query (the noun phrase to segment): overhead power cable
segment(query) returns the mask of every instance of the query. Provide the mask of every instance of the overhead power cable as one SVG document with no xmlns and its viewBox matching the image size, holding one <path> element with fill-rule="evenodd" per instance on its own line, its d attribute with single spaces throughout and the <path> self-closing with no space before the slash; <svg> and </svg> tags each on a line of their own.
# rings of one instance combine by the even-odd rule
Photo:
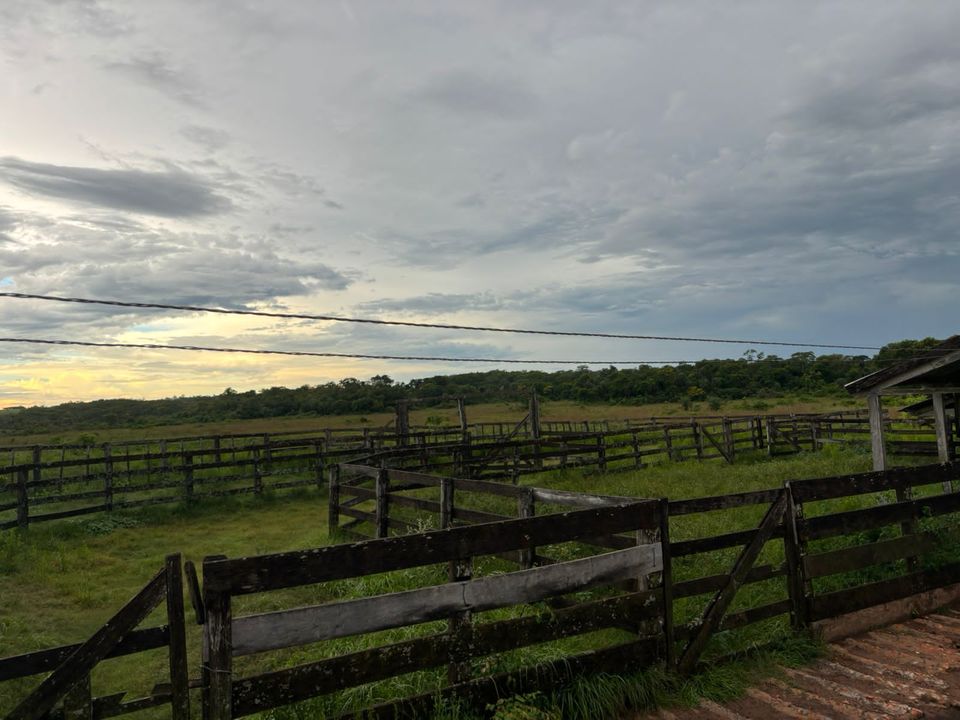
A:
<svg viewBox="0 0 960 720">
<path fill-rule="evenodd" d="M 114 342 L 98 342 L 52 339 L 0 337 L 0 343 L 14 343 L 112 348 L 126 348 L 160 350 L 196 351 L 226 353 L 360 359 L 450 362 L 476 363 L 566 365 L 630 365 L 653 364 L 671 365 L 687 363 L 687 361 L 645 361 L 637 360 L 623 361 L 519 359 L 513 358 L 439 357 L 433 356 L 371 354 L 303 351 L 294 351 L 211 347 L 207 346 Z"/>
<path fill-rule="evenodd" d="M 0 297 L 110 306 L 130 308 L 157 309 L 292 319 L 300 319 L 347 323 L 485 332 L 574 337 L 697 342 L 794 347 L 865 350 L 880 350 L 878 346 L 866 346 L 757 340 L 671 336 L 569 331 L 561 331 L 421 322 L 348 317 L 318 314 L 270 312 L 160 303 L 138 302 L 55 296 L 10 292 L 1 292 Z"/>
<path fill-rule="evenodd" d="M 549 365 L 693 365 L 703 362 L 723 361 L 736 362 L 746 360 L 750 364 L 773 362 L 790 362 L 791 358 L 782 358 L 775 356 L 765 357 L 749 360 L 745 358 L 705 358 L 698 360 L 569 360 L 459 357 L 348 353 L 310 351 L 292 351 L 237 348 L 224 348 L 205 346 L 146 343 L 98 342 L 57 339 L 0 337 L 0 343 L 34 344 L 104 348 L 118 348 L 209 352 L 264 355 L 298 356 L 355 359 L 422 361 L 476 363 L 532 364 Z M 898 363 L 910 360 L 923 360 L 929 357 L 907 357 L 882 361 L 880 363 Z"/>
</svg>

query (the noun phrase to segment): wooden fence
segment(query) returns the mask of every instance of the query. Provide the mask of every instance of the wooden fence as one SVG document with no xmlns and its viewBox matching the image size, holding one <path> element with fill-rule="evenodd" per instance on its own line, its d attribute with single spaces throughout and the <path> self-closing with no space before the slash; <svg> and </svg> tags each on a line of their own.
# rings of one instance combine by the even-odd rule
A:
<svg viewBox="0 0 960 720">
<path fill-rule="evenodd" d="M 533 437 L 525 424 L 486 423 L 470 425 L 465 435 L 462 428 L 414 428 L 403 438 L 380 431 L 324 430 L 321 435 L 305 436 L 300 433 L 249 434 L 108 443 L 96 446 L 63 445 L 0 448 L 11 464 L 0 468 L 0 530 L 77 516 L 208 497 L 322 486 L 324 473 L 329 466 L 347 460 L 412 468 L 430 468 L 435 472 L 475 478 L 513 478 L 557 468 L 578 467 L 607 471 L 641 469 L 653 463 L 721 459 L 730 463 L 745 452 L 764 452 L 771 455 L 817 449 L 828 443 L 869 442 L 869 421 L 856 415 L 839 414 L 826 416 L 766 416 L 587 423 L 590 432 L 572 422 L 541 423 Z M 937 455 L 931 427 L 918 422 L 890 421 L 887 435 L 892 452 L 916 455 Z M 495 437 L 471 434 L 477 431 L 503 433 Z M 957 442 L 950 437 L 951 454 Z"/>
<path fill-rule="evenodd" d="M 170 701 L 176 719 L 187 717 L 186 687 L 200 688 L 206 718 L 237 717 L 413 673 L 445 671 L 446 683 L 435 677 L 433 689 L 366 709 L 371 717 L 422 716 L 438 698 L 462 697 L 485 705 L 506 694 L 552 689 L 590 671 L 621 673 L 659 663 L 682 673 L 694 672 L 709 647 L 734 648 L 736 638 L 762 623 L 777 623 L 778 631 L 814 629 L 876 606 L 960 583 L 960 466 L 950 463 L 785 483 L 780 487 L 711 497 L 649 500 L 595 495 L 346 463 L 331 469 L 330 498 L 331 529 L 336 535 L 379 536 L 354 543 L 247 558 L 205 558 L 202 590 L 189 570 L 192 603 L 205 628 L 200 677 L 188 681 L 182 641 L 184 624 L 179 557 L 168 558 L 166 568 L 88 642 L 0 659 L 0 680 L 54 671 L 9 717 L 110 717 Z M 83 680 L 101 659 L 168 645 L 171 678 L 148 697 L 124 702 L 122 694 L 93 698 Z M 593 647 L 546 662 L 496 671 L 484 670 L 477 660 L 598 631 L 605 630 Z M 320 584 L 321 602 L 248 615 L 233 599 Z M 280 653 L 295 648 L 295 665 L 278 655 L 272 671 L 245 675 L 235 661 L 254 654 Z M 169 624 L 160 628 L 132 630 L 166 596 Z M 365 593 L 357 580 L 375 575 L 381 579 Z M 335 589 L 342 580 L 352 584 L 345 600 Z M 544 601 L 553 606 L 547 613 L 528 605 Z M 383 592 L 383 578 L 390 579 L 391 592 Z"/>
<path fill-rule="evenodd" d="M 206 617 L 205 702 L 210 720 L 239 717 L 326 693 L 445 665 L 451 682 L 442 692 L 404 698 L 370 709 L 367 717 L 419 716 L 437 697 L 468 696 L 474 701 L 495 700 L 498 695 L 550 687 L 581 672 L 619 670 L 652 662 L 658 655 L 662 622 L 653 631 L 645 622 L 663 617 L 664 583 L 656 590 L 639 590 L 652 572 L 667 576 L 659 544 L 648 541 L 646 534 L 659 531 L 661 502 L 644 501 L 547 517 L 512 520 L 318 549 L 312 551 L 236 559 L 206 559 L 203 566 Z M 449 583 L 244 617 L 232 617 L 231 600 L 236 596 L 426 566 L 446 562 Z M 447 621 L 446 629 L 407 639 L 248 678 L 234 675 L 233 657 L 434 622 Z M 481 678 L 470 677 L 469 660 L 607 628 L 620 628 L 631 637 L 604 648 L 563 658 L 557 662 Z M 629 548 L 609 553 L 582 556 L 549 565 L 478 577 L 475 571 L 482 556 L 506 557 L 523 566 L 537 545 L 556 546 L 605 534 L 631 532 L 638 536 Z M 630 588 L 611 596 L 608 592 L 549 613 L 525 614 L 505 620 L 478 621 L 484 612 L 596 588 L 609 587 L 626 582 Z"/>
<path fill-rule="evenodd" d="M 689 644 L 683 653 L 677 648 L 681 669 L 692 670 L 710 635 L 784 617 L 797 630 L 828 618 L 960 581 L 960 538 L 950 534 L 958 517 L 938 525 L 935 519 L 960 511 L 960 494 L 953 490 L 960 477 L 960 466 L 944 464 L 785 483 L 782 488 L 682 500 L 665 500 L 665 522 L 660 540 L 673 569 L 670 592 L 676 641 Z M 385 537 L 394 533 L 416 533 L 425 527 L 465 525 L 501 521 L 512 515 L 530 517 L 562 507 L 600 507 L 624 502 L 629 499 L 462 478 L 441 477 L 411 471 L 344 464 L 330 473 L 329 520 L 332 533 L 352 538 Z M 702 525 L 697 518 L 726 511 L 732 525 L 729 531 L 702 537 L 689 537 L 689 529 Z M 749 606 L 728 612 L 737 589 L 755 584 L 764 586 Z M 631 546 L 632 539 L 607 532 L 588 541 L 596 546 L 615 550 Z M 534 548 L 520 561 L 525 567 L 554 562 Z M 735 526 L 731 513 L 756 519 L 761 511 L 767 512 L 756 526 Z M 894 561 L 909 556 L 907 566 L 899 567 Z M 745 516 L 744 509 L 753 507 L 757 511 Z M 862 586 L 864 572 L 871 581 Z M 913 491 L 927 493 L 913 498 Z M 929 562 L 922 566 L 924 551 Z"/>
</svg>

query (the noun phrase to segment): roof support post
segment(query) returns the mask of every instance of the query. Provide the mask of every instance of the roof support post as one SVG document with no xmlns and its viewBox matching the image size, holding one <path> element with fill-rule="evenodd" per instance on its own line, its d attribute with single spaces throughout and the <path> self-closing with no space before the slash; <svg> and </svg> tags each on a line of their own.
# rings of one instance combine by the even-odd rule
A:
<svg viewBox="0 0 960 720">
<path fill-rule="evenodd" d="M 883 413 L 879 393 L 872 393 L 867 396 L 871 434 L 873 465 L 874 471 L 881 471 L 886 469 L 886 453 L 883 434 Z"/>
<path fill-rule="evenodd" d="M 948 437 L 948 430 L 944 403 L 943 394 L 939 392 L 932 393 L 934 423 L 939 461 L 943 463 L 949 462 L 950 456 Z"/>
</svg>

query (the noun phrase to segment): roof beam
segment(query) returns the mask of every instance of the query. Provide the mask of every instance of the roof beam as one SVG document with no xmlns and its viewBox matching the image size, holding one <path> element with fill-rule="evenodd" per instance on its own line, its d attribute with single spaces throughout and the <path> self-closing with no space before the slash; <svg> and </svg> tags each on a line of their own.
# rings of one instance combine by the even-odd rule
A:
<svg viewBox="0 0 960 720">
<path fill-rule="evenodd" d="M 888 389 L 892 386 L 896 386 L 942 367 L 960 360 L 960 348 L 938 358 L 934 358 L 923 364 L 905 371 L 882 382 L 878 385 L 869 389 L 868 392 L 880 392 L 884 394 L 888 394 Z M 938 391 L 947 391 L 939 387 Z"/>
<path fill-rule="evenodd" d="M 960 393 L 960 386 L 954 386 L 946 385 L 942 386 L 930 385 L 898 385 L 893 387 L 878 389 L 867 391 L 871 394 L 877 394 L 886 396 L 901 395 L 930 395 L 934 393 Z"/>
</svg>

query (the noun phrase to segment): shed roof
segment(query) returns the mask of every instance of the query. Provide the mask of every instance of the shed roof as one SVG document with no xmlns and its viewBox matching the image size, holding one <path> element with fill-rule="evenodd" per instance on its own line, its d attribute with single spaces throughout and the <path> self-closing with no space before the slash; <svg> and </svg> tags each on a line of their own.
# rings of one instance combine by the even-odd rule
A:
<svg viewBox="0 0 960 720">
<path fill-rule="evenodd" d="M 900 411 L 921 418 L 928 418 L 933 416 L 933 402 L 931 398 L 927 399 L 902 407 Z M 953 409 L 955 402 L 951 395 L 944 397 L 944 408 L 947 410 Z"/>
<path fill-rule="evenodd" d="M 960 385 L 960 335 L 954 335 L 935 347 L 923 350 L 921 356 L 905 360 L 848 383 L 845 387 L 852 394 L 860 394 L 881 392 L 895 388 L 904 390 L 915 388 L 917 392 L 944 387 L 955 388 Z"/>
</svg>

